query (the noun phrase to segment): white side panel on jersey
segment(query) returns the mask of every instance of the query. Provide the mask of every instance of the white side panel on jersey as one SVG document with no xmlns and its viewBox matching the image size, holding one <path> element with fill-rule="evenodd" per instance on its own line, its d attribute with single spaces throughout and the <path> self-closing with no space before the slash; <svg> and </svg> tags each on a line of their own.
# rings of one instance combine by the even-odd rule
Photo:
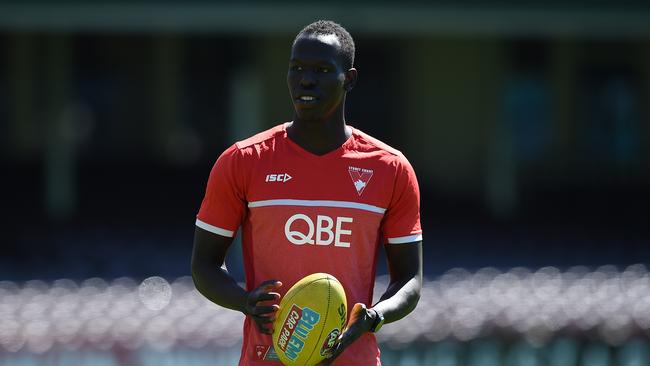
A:
<svg viewBox="0 0 650 366">
<path fill-rule="evenodd" d="M 362 203 L 346 201 L 322 200 L 310 200 L 288 199 L 274 199 L 272 200 L 266 200 L 249 202 L 248 206 L 249 208 L 270 206 L 311 206 L 309 207 L 317 206 L 326 207 L 349 208 L 362 210 L 381 214 L 385 213 L 386 209 L 376 206 Z"/>
<path fill-rule="evenodd" d="M 234 235 L 234 231 L 232 231 L 220 228 L 206 223 L 198 219 L 196 221 L 196 226 L 212 233 L 227 237 L 233 237 Z"/>
<path fill-rule="evenodd" d="M 422 233 L 408 236 L 401 237 L 389 238 L 388 237 L 387 242 L 390 244 L 399 244 L 410 243 L 420 241 L 422 240 Z"/>
</svg>

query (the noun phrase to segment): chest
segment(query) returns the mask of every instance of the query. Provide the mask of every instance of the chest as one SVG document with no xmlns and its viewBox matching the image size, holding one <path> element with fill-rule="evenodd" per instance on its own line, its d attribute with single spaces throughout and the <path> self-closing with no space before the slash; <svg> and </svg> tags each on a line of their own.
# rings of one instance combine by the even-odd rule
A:
<svg viewBox="0 0 650 366">
<path fill-rule="evenodd" d="M 306 159 L 302 157 L 278 157 L 270 155 L 256 161 L 248 173 L 249 179 L 246 196 L 248 202 L 278 199 L 329 200 L 367 204 L 386 208 L 393 194 L 394 174 L 390 168 L 376 159 L 355 154 L 348 156 L 342 156 L 335 159 Z"/>
</svg>

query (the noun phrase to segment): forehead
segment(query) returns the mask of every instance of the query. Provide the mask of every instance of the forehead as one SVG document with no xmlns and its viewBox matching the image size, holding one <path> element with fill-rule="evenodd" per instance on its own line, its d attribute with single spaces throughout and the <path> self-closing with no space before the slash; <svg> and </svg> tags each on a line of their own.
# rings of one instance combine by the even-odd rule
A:
<svg viewBox="0 0 650 366">
<path fill-rule="evenodd" d="M 325 61 L 328 62 L 338 63 L 341 50 L 341 44 L 338 38 L 335 34 L 317 35 L 311 34 L 309 35 L 302 35 L 296 39 L 292 48 L 291 59 L 296 61 L 311 62 Z"/>
</svg>

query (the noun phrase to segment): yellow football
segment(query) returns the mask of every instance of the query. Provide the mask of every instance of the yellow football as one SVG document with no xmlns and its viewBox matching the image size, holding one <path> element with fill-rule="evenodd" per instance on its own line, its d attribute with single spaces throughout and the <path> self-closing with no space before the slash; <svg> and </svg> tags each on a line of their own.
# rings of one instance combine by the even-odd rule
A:
<svg viewBox="0 0 650 366">
<path fill-rule="evenodd" d="M 280 307 L 274 325 L 273 342 L 275 351 L 283 364 L 287 366 L 313 366 L 325 359 L 325 355 L 334 345 L 336 340 L 345 326 L 347 319 L 347 307 L 345 291 L 341 284 L 334 276 L 324 273 L 315 273 L 305 277 L 293 285 L 281 300 Z"/>
</svg>

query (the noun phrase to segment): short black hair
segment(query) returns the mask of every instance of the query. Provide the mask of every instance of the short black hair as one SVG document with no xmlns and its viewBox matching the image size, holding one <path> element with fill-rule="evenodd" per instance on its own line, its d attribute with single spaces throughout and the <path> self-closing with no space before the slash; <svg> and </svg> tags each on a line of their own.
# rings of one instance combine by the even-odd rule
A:
<svg viewBox="0 0 650 366">
<path fill-rule="evenodd" d="M 298 38 L 304 35 L 327 35 L 332 34 L 336 35 L 341 45 L 341 54 L 343 58 L 344 64 L 343 66 L 347 69 L 353 67 L 355 55 L 355 46 L 353 38 L 345 28 L 336 22 L 328 20 L 318 20 L 306 26 L 299 32 L 294 40 L 294 44 Z"/>
</svg>

